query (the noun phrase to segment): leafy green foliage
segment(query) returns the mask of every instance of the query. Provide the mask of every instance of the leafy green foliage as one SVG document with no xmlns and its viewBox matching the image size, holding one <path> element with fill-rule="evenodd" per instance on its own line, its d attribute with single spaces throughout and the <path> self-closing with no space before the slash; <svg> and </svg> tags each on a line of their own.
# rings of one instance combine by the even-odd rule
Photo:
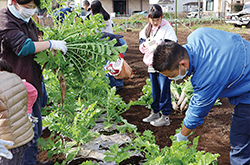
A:
<svg viewBox="0 0 250 165">
<path fill-rule="evenodd" d="M 110 161 L 114 161 L 118 164 L 124 160 L 130 157 L 130 153 L 126 151 L 125 152 L 125 148 L 120 148 L 118 147 L 118 143 L 117 143 L 113 145 L 112 144 L 110 148 L 110 152 L 106 151 L 104 154 L 107 156 L 103 159 L 107 162 Z M 112 156 L 109 156 L 110 155 Z"/>
<path fill-rule="evenodd" d="M 98 165 L 98 163 L 96 162 L 92 163 L 91 161 L 88 161 L 84 162 L 80 165 Z"/>
<path fill-rule="evenodd" d="M 54 102 L 55 103 L 64 102 L 65 97 L 65 93 L 71 92 L 72 88 L 76 93 L 76 97 L 82 94 L 77 92 L 80 92 L 88 89 L 84 87 L 81 89 L 82 84 L 85 83 L 85 80 L 92 79 L 87 73 L 92 72 L 98 75 L 104 75 L 105 73 L 103 66 L 108 60 L 111 61 L 118 59 L 118 54 L 123 52 L 127 49 L 127 45 L 119 46 L 113 46 L 117 43 L 116 39 L 109 41 L 108 42 L 108 38 L 102 38 L 101 28 L 106 28 L 102 15 L 98 14 L 94 16 L 91 16 L 90 20 L 83 20 L 79 17 L 75 17 L 80 10 L 80 9 L 74 9 L 72 13 L 68 13 L 62 23 L 56 20 L 55 12 L 48 8 L 48 12 L 52 17 L 54 24 L 50 27 L 43 27 L 38 24 L 37 25 L 44 33 L 43 40 L 58 40 L 65 41 L 68 50 L 66 54 L 63 54 L 60 50 L 54 51 L 47 50 L 36 54 L 35 60 L 47 70 L 51 70 L 56 76 L 56 78 L 60 79 L 60 85 L 67 84 L 67 89 L 65 88 L 61 89 L 62 101 Z M 42 1 L 42 7 L 51 7 L 52 1 L 48 0 L 49 1 Z M 91 104 L 95 101 L 89 97 L 85 99 Z M 102 91 L 107 92 L 107 86 Z M 96 77 L 100 80 L 98 76 L 93 76 L 94 78 Z M 108 81 L 105 81 L 105 84 L 108 84 Z M 65 79 L 61 80 L 62 77 L 65 77 Z M 59 4 L 64 5 L 64 2 Z M 90 84 L 84 84 L 86 86 Z M 98 99 L 99 102 L 102 99 Z M 72 81 L 74 83 L 71 85 Z M 91 92 L 94 94 L 96 92 Z M 100 106 L 102 103 L 100 102 Z"/>
<path fill-rule="evenodd" d="M 192 76 L 190 76 L 186 79 L 185 79 L 183 83 L 181 83 L 177 84 L 176 81 L 171 81 L 171 87 L 172 87 L 171 91 L 172 93 L 170 94 L 173 94 L 172 90 L 176 90 L 179 94 L 180 96 L 183 90 L 184 94 L 185 92 L 185 97 L 189 98 L 188 99 L 187 103 L 189 103 L 191 98 L 192 98 L 193 94 L 193 87 L 191 81 Z M 220 98 L 218 98 L 215 103 L 214 105 L 222 105 L 222 104 L 219 99 Z M 179 100 L 174 100 L 176 99 L 172 96 L 174 95 L 171 95 L 171 100 L 177 101 Z"/>
<path fill-rule="evenodd" d="M 44 79 L 47 93 L 49 97 L 48 96 L 48 100 L 47 104 L 56 103 L 56 105 L 59 101 L 60 103 L 61 98 L 60 93 L 60 89 L 59 82 L 55 75 L 54 75 L 52 70 L 46 70 L 46 68 L 43 72 Z"/>
<path fill-rule="evenodd" d="M 105 76 L 106 72 L 103 71 L 103 69 L 100 70 L 90 71 L 85 72 L 84 75 L 85 79 L 81 82 L 74 80 L 70 81 L 76 83 L 73 88 L 77 91 L 86 104 L 92 104 L 92 103 L 97 101 L 98 103 L 101 107 L 105 106 L 107 98 L 108 92 L 110 90 L 109 81 Z"/>
<path fill-rule="evenodd" d="M 131 102 L 131 104 L 136 105 L 146 105 L 147 108 L 151 109 L 150 105 L 153 101 L 153 99 L 151 93 L 151 83 L 149 78 L 147 79 L 146 80 L 146 85 L 144 85 L 142 90 L 143 94 L 139 99 L 133 102 Z"/>
<path fill-rule="evenodd" d="M 175 13 L 171 12 L 165 12 L 164 15 L 164 19 L 166 19 L 170 21 L 171 20 L 172 22 L 175 17 Z"/>
<path fill-rule="evenodd" d="M 79 144 L 83 144 L 89 141 L 91 138 L 96 136 L 98 134 L 89 131 L 89 127 L 90 128 L 95 125 L 95 120 L 98 115 L 97 115 L 100 111 L 100 109 L 94 109 L 95 103 L 91 105 L 87 108 L 85 108 L 84 104 L 82 104 L 79 98 L 77 108 L 74 109 L 77 111 L 75 111 L 73 119 L 61 112 L 61 109 L 57 110 L 56 110 L 45 117 L 43 122 L 43 126 L 48 126 L 49 130 L 63 135 L 75 141 Z"/>
<path fill-rule="evenodd" d="M 66 41 L 68 50 L 66 54 L 59 51 L 55 53 L 48 50 L 37 54 L 35 60 L 45 68 L 45 82 L 49 97 L 49 107 L 46 108 L 46 112 L 56 109 L 61 101 L 59 95 L 59 82 L 54 78 L 60 78 L 61 72 L 64 76 L 67 85 L 67 89 L 64 107 L 60 106 L 71 120 L 73 120 L 76 109 L 75 101 L 79 96 L 83 101 L 85 106 L 88 107 L 94 103 L 99 107 L 106 109 L 105 106 L 113 110 L 117 110 L 119 114 L 124 111 L 123 108 L 128 109 L 124 101 L 118 96 L 112 95 L 111 99 L 108 98 L 110 88 L 109 85 L 109 80 L 105 77 L 106 71 L 104 71 L 103 66 L 108 60 L 112 61 L 117 59 L 120 52 L 124 52 L 127 48 L 127 45 L 119 46 L 114 46 L 117 42 L 115 39 L 108 42 L 108 38 L 102 38 L 101 29 L 106 27 L 102 15 L 98 14 L 94 16 L 91 16 L 90 20 L 82 20 L 76 16 L 80 9 L 74 9 L 72 13 L 68 13 L 62 23 L 58 22 L 53 14 L 56 12 L 47 7 L 51 7 L 52 1 L 48 0 L 49 1 L 42 1 L 42 5 L 41 8 L 46 7 L 48 12 L 52 17 L 54 23 L 52 27 L 42 27 L 37 24 L 37 25 L 44 33 L 44 40 L 61 40 Z M 116 118 L 118 116 L 111 113 L 108 114 L 108 122 L 112 117 Z M 106 101 L 108 99 L 115 104 Z M 65 6 L 65 3 L 58 3 Z M 51 76 L 52 72 L 56 76 Z M 61 113 L 57 114 L 61 117 Z"/>
<path fill-rule="evenodd" d="M 128 123 L 127 120 L 123 119 L 122 121 L 124 122 L 124 125 L 119 125 L 121 126 L 117 125 L 116 127 L 119 132 L 124 134 L 127 130 L 129 133 L 136 132 L 137 131 L 137 127 L 135 125 L 131 124 Z"/>
<path fill-rule="evenodd" d="M 42 138 L 40 138 L 37 140 L 41 150 L 46 151 L 47 151 L 49 160 L 51 160 L 51 159 L 54 155 L 62 153 L 63 154 L 67 155 L 66 158 L 66 160 L 62 163 L 65 164 L 67 160 L 68 161 L 72 159 L 76 156 L 79 149 L 80 148 L 76 148 L 73 152 L 72 149 L 72 147 L 76 144 L 74 143 L 69 143 L 64 140 L 61 139 L 60 136 L 55 136 L 55 133 L 52 133 L 48 139 L 46 140 Z M 54 137 L 56 138 L 53 138 Z"/>
<path fill-rule="evenodd" d="M 115 94 L 116 90 L 116 88 L 114 87 L 108 92 L 107 101 L 105 106 L 106 108 L 106 112 L 107 116 L 106 118 L 108 123 L 112 122 L 111 121 L 111 120 L 115 120 L 120 119 L 120 114 L 121 114 L 130 108 L 130 105 L 128 104 L 124 104 L 121 97 L 120 96 Z M 122 120 L 118 121 L 121 122 L 121 121 Z"/>
<path fill-rule="evenodd" d="M 235 3 L 233 6 L 233 10 L 236 12 L 238 12 L 242 10 L 244 5 L 245 4 Z"/>
<path fill-rule="evenodd" d="M 142 135 L 136 131 L 137 129 L 134 125 L 128 124 L 126 120 L 122 120 L 125 124 L 121 126 L 117 126 L 118 130 L 123 133 L 127 130 L 131 130 L 128 132 L 132 132 L 131 129 L 133 129 L 133 133 L 137 136 L 132 141 L 120 150 L 117 145 L 112 146 L 114 150 L 106 153 L 107 157 L 107 160 L 119 161 L 122 156 L 122 152 L 127 153 L 128 151 L 141 152 L 145 155 L 145 165 L 151 165 L 153 164 L 160 165 L 164 164 L 169 165 L 199 165 L 217 164 L 217 159 L 220 155 L 219 154 L 205 153 L 205 151 L 198 151 L 196 150 L 198 143 L 199 136 L 193 139 L 192 146 L 190 141 L 183 141 L 177 142 L 175 137 L 171 135 L 170 138 L 172 141 L 172 146 L 170 147 L 165 146 L 164 148 L 160 149 L 155 143 L 155 139 L 153 135 L 153 132 L 148 130 L 144 131 Z M 180 132 L 181 128 L 176 130 L 176 132 Z"/>
<path fill-rule="evenodd" d="M 57 51 L 56 55 L 52 54 L 50 51 L 37 53 L 35 61 L 36 60 L 39 64 L 44 65 L 46 62 L 45 69 L 57 69 L 57 72 L 62 72 L 63 74 L 70 73 L 76 75 L 82 75 L 87 70 L 93 70 L 102 68 L 102 65 L 104 65 L 106 60 L 117 60 L 119 52 L 123 52 L 127 49 L 127 45 L 120 46 L 114 47 L 117 41 L 115 39 L 107 42 L 107 38 L 102 38 L 101 28 L 105 28 L 104 20 L 102 15 L 98 14 L 92 17 L 91 16 L 91 20 L 84 20 L 82 24 L 80 18 L 75 19 L 76 11 L 74 10 L 73 12 L 68 14 L 63 22 L 63 23 L 54 24 L 52 28 L 48 27 L 44 28 L 38 25 L 40 29 L 45 31 L 44 40 L 50 39 L 51 40 L 62 40 L 66 41 L 68 50 L 65 55 L 58 51 Z M 55 20 L 55 18 L 52 19 Z"/>
</svg>

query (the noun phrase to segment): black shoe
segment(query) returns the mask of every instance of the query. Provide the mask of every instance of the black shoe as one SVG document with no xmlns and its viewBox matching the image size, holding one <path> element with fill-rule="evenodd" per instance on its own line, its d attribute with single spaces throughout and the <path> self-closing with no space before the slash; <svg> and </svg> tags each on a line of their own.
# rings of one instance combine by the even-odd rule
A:
<svg viewBox="0 0 250 165">
<path fill-rule="evenodd" d="M 124 87 L 122 86 L 116 86 L 116 92 L 120 92 L 124 91 Z"/>
<path fill-rule="evenodd" d="M 36 165 L 54 165 L 54 162 L 52 161 L 46 161 L 42 162 L 38 161 L 37 160 Z"/>
</svg>

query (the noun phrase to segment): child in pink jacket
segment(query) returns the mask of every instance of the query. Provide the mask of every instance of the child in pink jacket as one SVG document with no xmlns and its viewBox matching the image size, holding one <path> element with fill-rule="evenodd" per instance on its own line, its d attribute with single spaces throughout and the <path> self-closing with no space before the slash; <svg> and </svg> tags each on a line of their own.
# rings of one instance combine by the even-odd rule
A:
<svg viewBox="0 0 250 165">
<path fill-rule="evenodd" d="M 33 85 L 29 83 L 24 79 L 22 80 L 24 84 L 26 87 L 26 89 L 28 93 L 28 99 L 27 112 L 28 114 L 32 114 L 32 109 L 33 105 L 35 102 L 37 98 L 38 94 L 37 90 L 36 89 Z"/>
<path fill-rule="evenodd" d="M 170 80 L 166 77 L 154 69 L 152 66 L 154 51 L 158 44 L 166 41 L 164 40 L 169 40 L 177 42 L 177 37 L 174 30 L 170 24 L 167 20 L 163 19 L 164 14 L 161 7 L 157 4 L 154 4 L 149 7 L 148 12 L 148 17 L 149 23 L 140 31 L 139 35 L 139 39 L 140 45 L 139 50 L 144 54 L 143 61 L 148 67 L 149 74 L 151 83 L 151 92 L 153 100 L 151 104 L 151 112 L 148 117 L 144 118 L 142 122 L 148 122 L 152 125 L 157 127 L 162 126 L 166 126 L 170 125 L 170 120 L 169 116 L 171 112 L 171 101 L 170 84 Z M 162 114 L 160 117 L 160 113 Z"/>
</svg>

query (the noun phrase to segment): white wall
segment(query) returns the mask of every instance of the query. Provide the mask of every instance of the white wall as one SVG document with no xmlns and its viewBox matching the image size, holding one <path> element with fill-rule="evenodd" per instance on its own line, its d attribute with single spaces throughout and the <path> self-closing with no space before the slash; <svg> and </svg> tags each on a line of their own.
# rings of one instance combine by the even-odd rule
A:
<svg viewBox="0 0 250 165">
<path fill-rule="evenodd" d="M 141 1 L 139 0 L 127 0 L 126 3 L 127 12 L 131 12 L 130 14 L 134 11 L 141 11 Z M 101 0 L 103 7 L 108 13 L 113 13 L 114 11 L 113 5 L 113 1 L 111 0 Z M 142 11 L 147 10 L 150 5 L 149 2 L 149 0 L 142 0 Z"/>
<path fill-rule="evenodd" d="M 6 7 L 7 6 L 7 2 L 9 1 L 6 0 L 0 0 L 0 9 Z"/>
<path fill-rule="evenodd" d="M 175 10 L 175 4 L 173 3 L 174 4 L 169 4 L 161 5 L 161 6 L 163 10 L 163 12 L 174 12 Z M 178 11 L 178 10 L 177 9 L 177 11 Z"/>
<path fill-rule="evenodd" d="M 198 2 L 198 0 L 177 0 L 177 12 L 180 13 L 184 11 L 183 4 L 189 2 Z M 163 7 L 164 12 L 175 12 L 175 2 L 174 2 L 171 4 L 164 4 L 164 6 L 167 5 L 165 6 L 167 7 Z"/>
<path fill-rule="evenodd" d="M 139 0 L 128 0 L 128 2 L 127 0 L 128 4 L 127 6 L 131 12 L 136 11 L 141 11 L 141 6 L 142 8 L 142 11 L 148 10 L 149 6 L 150 6 L 149 1 L 150 0 L 142 0 L 142 6 L 141 5 L 141 1 Z"/>
<path fill-rule="evenodd" d="M 219 10 L 219 5 L 220 7 L 219 2 L 221 0 L 214 0 L 214 12 L 218 12 Z"/>
<path fill-rule="evenodd" d="M 225 8 L 225 11 L 229 10 L 230 12 L 231 8 L 231 0 L 218 0 L 214 0 L 214 11 L 212 12 L 224 12 L 224 10 L 223 5 L 224 1 L 226 1 L 225 6 L 226 4 Z M 206 11 L 206 0 L 204 0 L 203 5 L 203 11 Z"/>
<path fill-rule="evenodd" d="M 82 7 L 82 4 L 83 0 L 75 0 L 75 6 L 79 6 Z"/>
<path fill-rule="evenodd" d="M 115 10 L 113 8 L 113 4 L 112 0 L 101 0 L 102 5 L 105 10 L 109 13 L 111 13 Z"/>
</svg>

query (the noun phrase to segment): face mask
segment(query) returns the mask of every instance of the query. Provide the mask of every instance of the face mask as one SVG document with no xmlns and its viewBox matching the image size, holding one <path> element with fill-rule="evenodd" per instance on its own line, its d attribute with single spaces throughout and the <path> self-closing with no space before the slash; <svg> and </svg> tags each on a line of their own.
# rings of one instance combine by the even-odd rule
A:
<svg viewBox="0 0 250 165">
<path fill-rule="evenodd" d="M 184 75 L 180 75 L 180 66 L 179 69 L 179 75 L 175 77 L 171 78 L 168 78 L 175 81 L 182 79 L 186 76 L 188 72 L 186 68 L 185 67 L 185 71 L 186 71 Z"/>
<path fill-rule="evenodd" d="M 36 10 L 36 8 L 34 9 L 29 9 L 22 7 L 18 4 L 19 8 L 20 8 L 18 12 L 19 12 L 20 16 L 24 19 L 26 19 L 32 17 Z"/>
</svg>

